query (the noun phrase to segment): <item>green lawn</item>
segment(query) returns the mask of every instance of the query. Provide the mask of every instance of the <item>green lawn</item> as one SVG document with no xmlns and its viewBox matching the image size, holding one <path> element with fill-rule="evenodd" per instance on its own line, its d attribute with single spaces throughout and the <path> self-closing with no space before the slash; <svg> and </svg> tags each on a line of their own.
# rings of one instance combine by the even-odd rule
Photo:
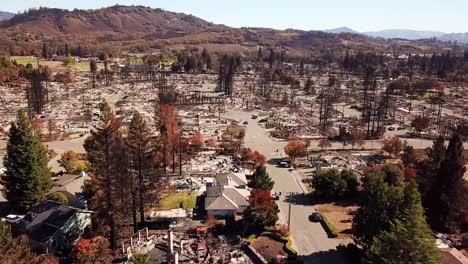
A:
<svg viewBox="0 0 468 264">
<path fill-rule="evenodd" d="M 81 63 L 76 63 L 70 66 L 71 71 L 76 72 L 89 72 L 90 70 L 90 66 L 89 62 L 79 62 Z M 98 63 L 97 66 L 97 70 L 103 69 L 104 67 L 103 63 Z"/>
<path fill-rule="evenodd" d="M 194 208 L 196 204 L 196 197 L 197 193 L 195 192 L 174 192 L 176 193 L 164 194 L 164 198 L 162 198 L 159 204 L 159 208 L 162 209 L 175 209 L 180 208 L 181 203 L 182 203 L 184 208 L 186 209 L 190 208 Z"/>
<path fill-rule="evenodd" d="M 39 58 L 37 58 L 30 56 L 13 56 L 12 55 L 11 60 L 16 60 L 17 63 L 25 65 L 29 63 L 34 64 L 36 64 L 38 59 Z M 38 60 L 41 61 L 41 59 Z"/>
</svg>

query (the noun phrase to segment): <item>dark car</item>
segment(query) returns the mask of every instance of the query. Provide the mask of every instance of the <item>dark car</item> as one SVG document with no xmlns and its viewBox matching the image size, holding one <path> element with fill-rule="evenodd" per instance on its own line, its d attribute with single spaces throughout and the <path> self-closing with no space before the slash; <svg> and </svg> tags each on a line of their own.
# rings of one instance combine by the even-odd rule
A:
<svg viewBox="0 0 468 264">
<path fill-rule="evenodd" d="M 290 161 L 286 159 L 282 159 L 280 160 L 279 160 L 277 164 L 278 164 L 279 167 L 288 168 L 290 168 L 292 165 L 291 161 Z"/>
<path fill-rule="evenodd" d="M 272 198 L 274 198 L 274 200 L 279 200 L 280 198 L 280 194 L 276 193 L 272 195 Z"/>
<path fill-rule="evenodd" d="M 248 124 L 248 121 L 244 121 L 243 124 L 246 125 Z"/>
<path fill-rule="evenodd" d="M 322 218 L 320 214 L 316 212 L 312 213 L 309 217 L 309 220 L 313 222 L 318 222 L 322 221 Z"/>
<path fill-rule="evenodd" d="M 253 119 L 257 119 L 258 117 L 256 115 L 252 115 L 251 119 L 252 118 Z"/>
</svg>

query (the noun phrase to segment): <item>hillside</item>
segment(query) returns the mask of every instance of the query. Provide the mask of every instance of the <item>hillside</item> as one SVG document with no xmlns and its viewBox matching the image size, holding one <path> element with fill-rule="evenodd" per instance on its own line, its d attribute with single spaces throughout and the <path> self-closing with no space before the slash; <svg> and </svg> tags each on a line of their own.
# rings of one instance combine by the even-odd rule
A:
<svg viewBox="0 0 468 264">
<path fill-rule="evenodd" d="M 162 47 L 184 45 L 225 45 L 221 48 L 231 47 L 235 49 L 248 50 L 260 45 L 286 48 L 298 51 L 305 51 L 309 53 L 322 53 L 331 48 L 338 50 L 347 48 L 379 48 L 383 49 L 398 46 L 400 42 L 373 38 L 358 34 L 349 29 L 338 29 L 331 33 L 319 31 L 279 30 L 264 28 L 234 28 L 211 23 L 191 15 L 140 6 L 114 6 L 95 10 L 67 10 L 42 8 L 17 15 L 10 19 L 0 23 L 0 34 L 8 37 L 0 39 L 0 47 L 9 50 L 25 50 L 29 52 L 40 49 L 43 41 L 71 42 L 83 45 L 131 48 L 132 47 L 145 46 L 158 49 Z M 403 46 L 410 49 L 423 50 L 431 49 L 433 45 L 429 46 L 416 42 L 405 42 Z"/>
<path fill-rule="evenodd" d="M 7 12 L 1 11 L 0 12 L 0 21 L 7 20 L 13 17 L 14 15 L 15 14 Z"/>
<path fill-rule="evenodd" d="M 34 33 L 38 33 L 46 35 L 75 34 L 100 33 L 118 33 L 133 34 L 138 33 L 159 34 L 163 37 L 173 37 L 209 30 L 223 28 L 223 26 L 218 26 L 193 16 L 139 6 L 134 7 L 118 6 L 89 11 L 81 10 L 72 11 L 57 9 L 42 9 L 30 11 L 24 14 L 17 15 L 11 19 L 2 23 L 1 28 L 16 28 L 25 32 Z"/>
</svg>

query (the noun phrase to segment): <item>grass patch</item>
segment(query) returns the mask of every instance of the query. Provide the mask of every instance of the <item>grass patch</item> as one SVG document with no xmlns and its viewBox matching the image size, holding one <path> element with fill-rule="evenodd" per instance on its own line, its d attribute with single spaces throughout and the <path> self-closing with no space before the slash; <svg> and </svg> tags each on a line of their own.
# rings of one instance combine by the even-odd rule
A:
<svg viewBox="0 0 468 264">
<path fill-rule="evenodd" d="M 322 218 L 322 223 L 323 223 L 327 230 L 326 230 L 330 237 L 335 238 L 338 236 L 338 235 L 334 227 L 333 226 L 326 217 L 325 215 L 320 213 L 320 214 Z"/>
<path fill-rule="evenodd" d="M 158 208 L 163 209 L 174 209 L 181 208 L 181 204 L 184 209 L 194 208 L 196 204 L 196 200 L 197 192 L 174 192 L 176 193 L 164 194 L 163 197 L 160 202 Z"/>
<path fill-rule="evenodd" d="M 250 244 L 253 240 L 257 238 L 257 235 L 256 234 L 252 234 L 250 235 L 246 238 L 244 238 L 241 240 Z"/>
<path fill-rule="evenodd" d="M 90 72 L 90 63 L 86 61 L 87 62 L 81 62 L 70 65 L 70 67 L 71 71 L 76 72 Z M 97 71 L 99 71 L 102 69 L 104 69 L 104 67 L 103 63 L 97 63 Z"/>
<path fill-rule="evenodd" d="M 14 60 L 19 64 L 27 65 L 28 63 L 35 64 L 37 63 L 38 59 L 38 58 L 30 56 L 13 56 L 9 59 Z M 40 58 L 39 61 L 41 61 Z"/>
</svg>

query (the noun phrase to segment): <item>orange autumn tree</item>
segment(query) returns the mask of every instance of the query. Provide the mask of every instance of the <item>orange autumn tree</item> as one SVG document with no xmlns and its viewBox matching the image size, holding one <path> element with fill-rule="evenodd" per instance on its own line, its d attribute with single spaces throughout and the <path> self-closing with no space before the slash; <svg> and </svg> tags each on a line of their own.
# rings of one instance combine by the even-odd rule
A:
<svg viewBox="0 0 468 264">
<path fill-rule="evenodd" d="M 178 149 L 179 135 L 180 132 L 178 128 L 177 121 L 175 114 L 174 108 L 166 104 L 161 104 L 159 111 L 159 123 L 162 140 L 165 146 L 166 166 L 171 165 L 171 161 L 173 158 L 172 152 Z"/>
<path fill-rule="evenodd" d="M 204 140 L 202 134 L 199 132 L 198 132 L 192 137 L 191 142 L 192 149 L 196 152 L 198 152 L 202 149 L 204 142 Z"/>
<path fill-rule="evenodd" d="M 98 236 L 91 239 L 87 239 L 81 238 L 75 245 L 71 252 L 71 256 L 74 263 L 78 264 L 99 263 L 105 264 L 106 263 L 111 263 L 112 259 L 111 252 L 109 248 L 110 244 L 104 237 Z"/>
<path fill-rule="evenodd" d="M 251 165 L 251 169 L 255 169 L 266 162 L 266 157 L 262 154 L 257 151 L 253 151 L 249 148 L 243 148 L 240 153 L 242 162 L 245 163 L 249 164 Z"/>
<path fill-rule="evenodd" d="M 292 140 L 294 141 L 290 141 L 284 148 L 285 153 L 289 156 L 294 160 L 299 157 L 303 157 L 306 156 L 306 148 L 305 144 L 298 140 Z"/>
</svg>

